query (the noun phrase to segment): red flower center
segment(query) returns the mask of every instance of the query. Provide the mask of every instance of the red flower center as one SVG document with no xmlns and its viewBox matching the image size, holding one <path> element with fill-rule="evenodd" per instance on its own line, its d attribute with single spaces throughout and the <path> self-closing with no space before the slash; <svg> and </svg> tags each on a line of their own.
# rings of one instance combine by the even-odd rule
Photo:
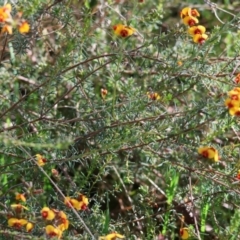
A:
<svg viewBox="0 0 240 240">
<path fill-rule="evenodd" d="M 208 151 L 203 151 L 202 153 L 202 157 L 203 156 L 206 158 L 208 158 L 209 154 Z"/>
<path fill-rule="evenodd" d="M 192 19 L 191 18 L 188 22 L 189 27 L 190 26 L 194 26 L 196 24 L 194 20 Z"/>
<path fill-rule="evenodd" d="M 126 29 L 122 29 L 124 30 L 121 30 L 120 35 L 123 37 L 127 37 L 128 35 L 128 31 Z"/>
<path fill-rule="evenodd" d="M 47 218 L 48 214 L 48 212 L 44 211 L 42 213 L 42 217 L 45 218 Z"/>
<path fill-rule="evenodd" d="M 20 229 L 22 225 L 21 224 L 20 222 L 16 222 L 15 224 L 14 222 L 14 227 Z"/>
</svg>

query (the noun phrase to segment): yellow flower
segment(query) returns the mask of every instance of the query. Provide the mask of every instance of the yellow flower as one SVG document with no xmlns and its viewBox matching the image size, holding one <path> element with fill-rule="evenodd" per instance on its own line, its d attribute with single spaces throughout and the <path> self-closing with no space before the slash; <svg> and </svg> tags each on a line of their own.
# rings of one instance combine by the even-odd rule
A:
<svg viewBox="0 0 240 240">
<path fill-rule="evenodd" d="M 180 228 L 180 235 L 181 239 L 188 239 L 189 237 L 188 228 Z"/>
<path fill-rule="evenodd" d="M 80 193 L 79 192 L 78 201 L 80 202 L 80 206 L 81 210 L 86 210 L 89 203 L 89 202 L 88 198 L 84 195 Z"/>
<path fill-rule="evenodd" d="M 55 214 L 54 211 L 47 207 L 44 207 L 41 211 L 41 213 L 42 217 L 46 220 L 53 220 L 55 218 Z"/>
<path fill-rule="evenodd" d="M 44 166 L 46 164 L 47 160 L 45 158 L 44 159 L 42 155 L 38 154 L 36 154 L 37 165 L 38 164 L 40 166 Z"/>
<path fill-rule="evenodd" d="M 201 25 L 196 25 L 198 26 L 193 26 L 188 29 L 188 32 L 190 35 L 203 34 L 206 32 L 206 28 L 205 27 Z"/>
<path fill-rule="evenodd" d="M 99 240 L 115 240 L 119 238 L 119 239 L 123 239 L 126 238 L 122 235 L 117 233 L 118 232 L 114 232 L 112 233 L 111 233 L 105 236 L 99 237 Z"/>
<path fill-rule="evenodd" d="M 28 210 L 28 208 L 20 204 L 11 204 L 11 208 L 17 212 L 21 212 L 22 209 Z"/>
<path fill-rule="evenodd" d="M 65 205 L 69 207 L 71 206 L 75 208 L 76 210 L 80 210 L 81 208 L 81 204 L 78 200 L 70 198 L 71 197 L 66 197 L 64 200 Z"/>
<path fill-rule="evenodd" d="M 198 153 L 202 155 L 202 156 L 206 158 L 211 159 L 215 162 L 218 162 L 219 160 L 219 158 L 218 151 L 212 147 L 201 147 L 198 149 Z"/>
<path fill-rule="evenodd" d="M 206 40 L 208 37 L 208 35 L 204 34 L 195 34 L 193 37 L 193 41 L 196 43 L 203 44 Z"/>
<path fill-rule="evenodd" d="M 8 226 L 10 227 L 14 227 L 20 229 L 20 228 L 28 223 L 28 221 L 24 219 L 23 219 L 12 218 L 8 219 Z"/>
<path fill-rule="evenodd" d="M 197 18 L 191 16 L 187 16 L 182 19 L 182 20 L 184 24 L 190 26 L 190 27 L 195 25 L 199 22 Z"/>
<path fill-rule="evenodd" d="M 18 27 L 19 32 L 23 34 L 28 33 L 30 29 L 30 26 L 27 21 L 22 21 Z"/>
<path fill-rule="evenodd" d="M 6 4 L 6 5 L 0 8 L 0 23 L 4 23 L 5 22 L 11 18 L 10 11 L 11 13 L 11 6 L 10 4 Z"/>
<path fill-rule="evenodd" d="M 132 35 L 132 34 L 137 30 L 133 28 L 122 24 L 116 24 L 118 25 L 114 25 L 113 28 L 114 32 L 116 35 L 124 38 Z"/>
<path fill-rule="evenodd" d="M 225 106 L 229 108 L 240 107 L 240 102 L 237 100 L 233 100 L 230 98 L 229 98 L 225 100 Z"/>
<path fill-rule="evenodd" d="M 63 211 L 60 211 L 57 216 L 58 220 L 60 224 L 59 223 L 58 228 L 62 231 L 63 231 L 67 230 L 69 226 L 69 222 L 66 215 Z"/>
<path fill-rule="evenodd" d="M 229 111 L 230 115 L 240 117 L 240 107 L 232 107 L 234 108 L 230 108 Z"/>
<path fill-rule="evenodd" d="M 199 12 L 195 9 L 193 9 L 189 7 L 186 7 L 181 10 L 180 15 L 181 18 L 185 18 L 187 16 L 199 17 L 200 16 Z"/>
<path fill-rule="evenodd" d="M 154 92 L 147 92 L 147 95 L 149 99 L 154 100 L 152 101 L 159 100 L 160 99 L 160 95 L 158 93 Z"/>
<path fill-rule="evenodd" d="M 25 198 L 24 194 L 16 193 L 15 194 L 15 199 L 19 201 L 26 202 L 26 198 Z"/>
<path fill-rule="evenodd" d="M 2 27 L 1 32 L 1 33 L 5 33 L 5 32 L 9 34 L 12 34 L 12 26 L 7 24 L 6 24 Z"/>
<path fill-rule="evenodd" d="M 49 237 L 58 237 L 58 239 L 60 239 L 62 235 L 62 231 L 58 228 L 55 228 L 55 227 L 51 225 L 47 225 L 45 229 L 46 233 Z"/>
<path fill-rule="evenodd" d="M 27 232 L 31 232 L 34 226 L 33 223 L 29 222 L 28 222 L 26 226 L 26 230 Z"/>
</svg>

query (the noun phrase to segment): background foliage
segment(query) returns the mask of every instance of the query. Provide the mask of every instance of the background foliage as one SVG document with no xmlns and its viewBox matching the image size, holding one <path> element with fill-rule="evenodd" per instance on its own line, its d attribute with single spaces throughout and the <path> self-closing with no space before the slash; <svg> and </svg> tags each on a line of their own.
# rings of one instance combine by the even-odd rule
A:
<svg viewBox="0 0 240 240">
<path fill-rule="evenodd" d="M 35 163 L 35 156 L 38 152 L 46 157 L 47 163 L 43 168 L 65 195 L 73 196 L 76 192 L 83 192 L 90 200 L 89 209 L 78 213 L 95 238 L 114 231 L 124 234 L 127 239 L 178 239 L 182 215 L 185 219 L 184 226 L 190 229 L 192 239 L 239 239 L 239 183 L 236 177 L 239 166 L 239 118 L 230 116 L 224 104 L 227 94 L 235 85 L 234 79 L 239 70 L 239 1 L 215 1 L 215 8 L 203 1 L 154 0 L 141 3 L 137 1 L 98 0 L 73 1 L 20 0 L 12 3 L 15 10 L 22 9 L 31 26 L 31 32 L 25 36 L 15 32 L 12 36 L 0 35 L 1 49 L 0 83 L 1 87 L 0 172 L 1 186 L 0 193 L 1 211 L 0 220 L 1 231 L 9 237 L 22 235 L 22 239 L 38 239 L 44 236 L 43 226 L 38 218 L 40 211 L 44 205 L 67 211 L 71 225 L 62 239 L 92 239 L 85 227 L 63 203 L 63 198 Z M 36 225 L 31 233 L 13 231 L 7 225 L 7 214 L 15 192 L 25 192 L 29 209 L 28 214 Z M 210 37 L 202 46 L 193 43 L 179 17 L 180 10 L 187 5 L 197 8 L 201 15 L 200 22 L 205 26 Z M 212 163 L 200 157 L 197 152 L 198 147 L 208 145 L 217 149 L 221 157 L 219 163 Z M 126 39 L 115 37 L 111 27 L 118 23 L 127 24 L 137 29 L 137 33 Z M 152 101 L 146 94 L 151 91 L 156 92 L 162 97 L 159 101 Z M 51 174 L 51 169 L 58 169 L 59 177 L 55 180 Z M 108 93 L 105 100 L 101 98 L 101 88 L 107 89 Z"/>
</svg>

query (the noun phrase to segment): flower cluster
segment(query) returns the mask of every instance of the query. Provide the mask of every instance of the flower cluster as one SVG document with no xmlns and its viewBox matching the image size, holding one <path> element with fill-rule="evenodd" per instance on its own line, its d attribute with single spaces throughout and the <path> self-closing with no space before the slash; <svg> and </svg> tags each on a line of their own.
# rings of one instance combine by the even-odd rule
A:
<svg viewBox="0 0 240 240">
<path fill-rule="evenodd" d="M 63 233 L 63 231 L 67 230 L 69 226 L 69 219 L 68 221 L 67 216 L 63 211 L 59 211 L 55 209 L 51 209 L 48 207 L 44 207 L 41 211 L 42 218 L 47 221 L 52 221 L 52 224 L 48 224 L 45 228 L 45 230 L 46 234 L 50 237 L 56 237 L 59 239 L 60 239 Z"/>
<path fill-rule="evenodd" d="M 18 12 L 14 18 L 11 14 L 12 8 L 11 4 L 5 4 L 4 6 L 0 7 L 0 19 L 1 33 L 5 33 L 12 34 L 13 32 L 13 28 L 17 28 L 20 33 L 25 34 L 23 33 L 28 33 L 30 29 L 30 26 L 27 21 L 22 18 L 22 12 Z"/>
<path fill-rule="evenodd" d="M 115 34 L 115 35 L 125 38 L 132 35 L 135 31 L 136 33 L 136 29 L 132 28 L 132 27 L 121 24 L 118 24 L 113 26 L 113 30 Z"/>
<path fill-rule="evenodd" d="M 199 22 L 197 17 L 201 16 L 200 15 L 199 12 L 195 9 L 189 8 L 191 7 L 186 7 L 185 9 L 184 7 L 180 13 L 180 17 L 181 17 L 184 24 L 188 26 L 189 26 L 188 31 L 189 35 L 192 36 L 194 42 L 196 43 L 203 44 L 208 37 L 208 36 L 206 33 L 205 35 L 206 29 L 204 26 L 200 25 L 195 25 Z"/>
<path fill-rule="evenodd" d="M 28 208 L 20 203 L 19 203 L 20 201 L 24 203 L 26 202 L 26 198 L 25 198 L 24 194 L 16 193 L 15 196 L 17 203 L 11 204 L 12 213 L 14 214 L 8 214 L 8 226 L 11 227 L 15 228 L 19 230 L 23 228 L 25 225 L 25 228 L 27 232 L 31 232 L 34 226 L 33 223 L 24 218 L 26 215 L 25 213 L 24 215 L 24 210 L 28 210 Z"/>
<path fill-rule="evenodd" d="M 72 198 L 68 197 L 67 196 L 64 200 L 65 205 L 69 207 L 71 207 L 71 206 L 77 210 L 86 210 L 89 202 L 88 198 L 84 195 L 80 193 L 79 194 L 77 198 L 77 199 Z"/>
<path fill-rule="evenodd" d="M 220 158 L 218 154 L 218 152 L 215 148 L 207 146 L 208 147 L 201 147 L 198 149 L 198 153 L 204 157 L 205 158 L 207 158 L 213 160 L 214 162 L 218 162 Z"/>
<path fill-rule="evenodd" d="M 228 97 L 225 101 L 225 105 L 229 110 L 230 115 L 235 116 L 240 116 L 240 89 L 239 87 L 235 87 L 235 88 L 228 92 Z"/>
</svg>

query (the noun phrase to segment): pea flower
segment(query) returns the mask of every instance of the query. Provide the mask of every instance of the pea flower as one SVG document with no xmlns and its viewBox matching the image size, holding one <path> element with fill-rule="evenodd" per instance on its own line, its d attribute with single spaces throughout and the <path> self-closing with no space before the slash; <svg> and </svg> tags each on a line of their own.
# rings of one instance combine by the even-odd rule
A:
<svg viewBox="0 0 240 240">
<path fill-rule="evenodd" d="M 198 17 L 200 16 L 199 12 L 195 9 L 193 9 L 189 7 L 186 7 L 182 9 L 180 13 L 180 16 L 182 19 L 188 16 Z"/>
<path fill-rule="evenodd" d="M 16 193 L 15 194 L 15 199 L 18 201 L 26 202 L 26 198 L 25 198 L 24 194 Z"/>
<path fill-rule="evenodd" d="M 89 202 L 88 198 L 84 195 L 80 193 L 79 192 L 78 201 L 80 202 L 80 206 L 81 210 L 86 210 L 89 203 Z"/>
<path fill-rule="evenodd" d="M 235 78 L 235 83 L 238 84 L 240 83 L 240 74 L 239 72 Z"/>
<path fill-rule="evenodd" d="M 11 208 L 17 212 L 18 212 L 18 213 L 22 211 L 23 209 L 27 210 L 29 209 L 21 204 L 11 204 Z"/>
<path fill-rule="evenodd" d="M 230 115 L 240 117 L 240 107 L 233 107 L 229 109 L 229 111 Z"/>
<path fill-rule="evenodd" d="M 117 233 L 118 232 L 114 232 L 112 233 L 111 233 L 105 236 L 99 237 L 99 240 L 116 240 L 117 238 L 122 239 L 126 238 L 122 235 Z"/>
<path fill-rule="evenodd" d="M 103 88 L 101 88 L 101 96 L 104 100 L 105 99 L 108 92 L 107 89 Z"/>
<path fill-rule="evenodd" d="M 113 30 L 115 34 L 115 35 L 125 38 L 132 35 L 132 34 L 137 30 L 133 28 L 122 24 L 118 24 L 113 26 Z"/>
<path fill-rule="evenodd" d="M 36 154 L 37 165 L 38 164 L 40 166 L 44 166 L 46 164 L 47 160 L 45 158 L 44 159 L 42 155 L 38 154 Z"/>
<path fill-rule="evenodd" d="M 197 22 L 199 22 L 197 18 L 192 16 L 186 16 L 186 17 L 182 19 L 183 23 L 186 25 L 190 26 L 191 27 L 197 24 L 199 23 Z"/>
<path fill-rule="evenodd" d="M 158 93 L 154 92 L 147 92 L 147 95 L 149 99 L 154 100 L 152 101 L 159 100 L 160 99 L 160 95 Z"/>
<path fill-rule="evenodd" d="M 71 197 L 67 197 L 64 199 L 64 203 L 67 207 L 71 207 L 71 206 L 77 210 L 80 210 L 81 208 L 80 203 L 77 199 L 69 198 Z"/>
<path fill-rule="evenodd" d="M 62 231 L 58 228 L 55 227 L 51 225 L 47 225 L 45 229 L 46 233 L 49 237 L 58 237 L 58 239 L 60 239 L 62 235 Z"/>
<path fill-rule="evenodd" d="M 28 223 L 28 221 L 24 219 L 13 218 L 9 218 L 11 219 L 8 219 L 8 226 L 11 227 L 15 227 L 15 228 L 19 229 Z"/>
<path fill-rule="evenodd" d="M 41 213 L 42 217 L 46 220 L 53 220 L 55 218 L 55 214 L 54 211 L 47 207 L 43 207 L 45 208 L 42 208 Z"/>
<path fill-rule="evenodd" d="M 4 6 L 0 8 L 0 23 L 3 23 L 9 20 L 10 18 L 11 20 L 11 14 L 10 16 L 11 8 L 12 10 L 11 4 L 8 4 L 4 5 Z"/>
<path fill-rule="evenodd" d="M 198 26 L 193 26 L 188 29 L 188 32 L 190 35 L 203 34 L 206 32 L 206 28 L 205 27 L 201 25 L 196 25 Z"/>
<path fill-rule="evenodd" d="M 225 106 L 229 108 L 230 110 L 230 108 L 239 107 L 240 105 L 238 100 L 234 100 L 230 98 L 229 98 L 225 100 Z"/>
<path fill-rule="evenodd" d="M 188 228 L 180 228 L 180 235 L 181 239 L 188 239 L 189 237 L 189 235 Z"/>
<path fill-rule="evenodd" d="M 193 37 L 193 41 L 196 43 L 203 44 L 206 40 L 208 37 L 208 35 L 204 34 L 195 34 Z"/>
<path fill-rule="evenodd" d="M 198 149 L 198 153 L 202 155 L 205 158 L 211 159 L 215 162 L 218 162 L 219 160 L 219 158 L 218 151 L 212 147 L 208 147 L 209 146 L 205 147 L 201 147 Z"/>
<path fill-rule="evenodd" d="M 26 230 L 28 233 L 31 232 L 34 226 L 33 223 L 29 222 L 26 224 Z"/>
<path fill-rule="evenodd" d="M 57 215 L 57 219 L 59 223 L 58 228 L 62 231 L 64 231 L 68 229 L 69 225 L 69 220 L 67 219 L 67 215 L 62 211 L 60 211 Z"/>
<path fill-rule="evenodd" d="M 20 33 L 24 34 L 29 32 L 30 30 L 30 26 L 27 21 L 23 20 L 23 21 L 19 23 L 18 30 Z"/>
</svg>

